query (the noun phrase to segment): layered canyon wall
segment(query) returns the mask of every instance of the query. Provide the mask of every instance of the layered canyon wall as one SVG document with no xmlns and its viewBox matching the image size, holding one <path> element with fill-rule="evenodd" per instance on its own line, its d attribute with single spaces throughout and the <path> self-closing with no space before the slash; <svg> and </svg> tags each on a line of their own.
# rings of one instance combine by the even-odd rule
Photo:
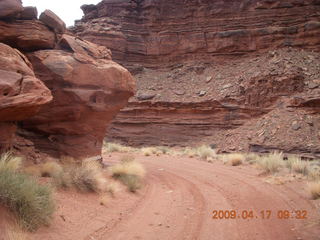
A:
<svg viewBox="0 0 320 240">
<path fill-rule="evenodd" d="M 158 0 L 131 1 L 127 0 L 105 0 L 97 5 L 86 5 L 82 7 L 85 15 L 81 21 L 77 21 L 73 30 L 81 38 L 106 46 L 112 50 L 113 58 L 131 70 L 137 80 L 138 90 L 136 96 L 130 99 L 128 106 L 118 114 L 109 131 L 109 138 L 132 145 L 196 145 L 202 143 L 210 143 L 222 151 L 268 151 L 279 149 L 284 151 L 314 155 L 320 154 L 320 119 L 319 115 L 320 87 L 320 0 L 289 0 L 285 1 L 269 0 L 214 1 L 198 0 L 176 0 L 172 1 Z"/>
</svg>

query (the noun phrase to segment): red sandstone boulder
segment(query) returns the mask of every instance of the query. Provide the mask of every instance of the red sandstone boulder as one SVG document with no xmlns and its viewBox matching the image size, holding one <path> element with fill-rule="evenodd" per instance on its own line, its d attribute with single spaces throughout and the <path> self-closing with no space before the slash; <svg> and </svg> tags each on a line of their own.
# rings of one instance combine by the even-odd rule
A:
<svg viewBox="0 0 320 240">
<path fill-rule="evenodd" d="M 45 50 L 32 53 L 28 55 L 33 65 L 35 72 L 52 92 L 54 98 L 52 102 L 43 107 L 37 115 L 29 120 L 23 122 L 23 128 L 42 134 L 31 137 L 38 148 L 43 151 L 55 156 L 67 155 L 75 157 L 80 159 L 89 157 L 100 156 L 102 144 L 107 126 L 119 110 L 127 104 L 128 98 L 133 95 L 135 84 L 134 80 L 129 72 L 124 68 L 109 59 L 110 55 L 99 46 L 86 42 L 71 36 L 64 35 L 61 41 L 60 49 L 61 48 L 66 50 Z"/>
<path fill-rule="evenodd" d="M 40 80 L 35 77 L 28 61 L 20 52 L 4 44 L 0 43 L 0 152 L 7 149 L 11 146 L 16 128 L 16 126 L 12 121 L 21 121 L 34 115 L 42 105 L 51 101 L 52 97 L 50 92 L 44 84 Z"/>
<path fill-rule="evenodd" d="M 29 7 L 24 7 L 22 12 L 20 14 L 20 19 L 25 20 L 32 20 L 37 19 L 38 13 L 37 9 L 36 7 L 28 6 Z"/>
<path fill-rule="evenodd" d="M 4 44 L 0 43 L 0 121 L 17 121 L 25 119 L 33 115 L 38 111 L 40 106 L 51 101 L 52 97 L 50 92 L 44 84 L 40 80 L 36 78 L 27 59 L 18 51 Z"/>
<path fill-rule="evenodd" d="M 18 49 L 28 51 L 43 49 L 49 49 L 55 47 L 55 34 L 51 31 L 41 22 L 37 20 L 27 20 L 23 21 L 16 21 L 8 23 L 0 20 L 0 41 Z"/>
<path fill-rule="evenodd" d="M 66 26 L 64 22 L 54 13 L 50 10 L 44 10 L 46 11 L 42 12 L 39 19 L 45 24 L 51 28 L 56 32 L 61 33 L 65 32 L 66 28 Z"/>
<path fill-rule="evenodd" d="M 23 11 L 23 7 L 21 1 L 19 0 L 0 0 L 0 19 L 14 16 Z"/>
</svg>

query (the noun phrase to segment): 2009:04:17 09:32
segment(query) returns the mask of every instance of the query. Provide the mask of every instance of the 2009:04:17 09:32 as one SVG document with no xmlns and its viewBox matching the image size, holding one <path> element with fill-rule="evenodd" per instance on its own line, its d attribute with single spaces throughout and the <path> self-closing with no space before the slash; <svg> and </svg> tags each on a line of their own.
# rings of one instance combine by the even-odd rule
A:
<svg viewBox="0 0 320 240">
<path fill-rule="evenodd" d="M 274 212 L 271 210 L 261 210 L 260 212 L 256 212 L 252 210 L 243 210 L 239 211 L 235 210 L 213 210 L 212 214 L 212 218 L 216 220 L 240 219 L 244 220 L 259 219 L 264 219 L 266 220 L 275 218 L 284 220 L 289 219 L 297 219 L 301 220 L 306 219 L 308 214 L 306 210 L 279 210 Z"/>
</svg>

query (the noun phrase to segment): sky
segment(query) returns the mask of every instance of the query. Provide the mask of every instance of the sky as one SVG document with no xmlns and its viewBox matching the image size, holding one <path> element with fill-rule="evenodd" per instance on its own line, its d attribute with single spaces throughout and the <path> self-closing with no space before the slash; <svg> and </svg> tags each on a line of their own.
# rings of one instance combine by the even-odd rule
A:
<svg viewBox="0 0 320 240">
<path fill-rule="evenodd" d="M 38 11 L 39 16 L 44 10 L 49 9 L 59 16 L 66 24 L 67 26 L 71 26 L 74 25 L 74 20 L 78 20 L 79 19 L 83 16 L 83 12 L 80 8 L 81 5 L 86 4 L 96 4 L 100 2 L 102 0 L 22 0 L 23 4 L 23 6 L 36 6 Z"/>
</svg>

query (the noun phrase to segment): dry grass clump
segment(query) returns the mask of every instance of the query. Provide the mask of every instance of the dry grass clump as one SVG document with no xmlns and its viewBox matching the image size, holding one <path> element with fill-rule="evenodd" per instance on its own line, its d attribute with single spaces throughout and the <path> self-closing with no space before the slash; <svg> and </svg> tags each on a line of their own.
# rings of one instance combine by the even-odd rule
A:
<svg viewBox="0 0 320 240">
<path fill-rule="evenodd" d="M 319 199 L 320 197 L 320 181 L 315 181 L 317 182 L 312 182 L 308 184 L 308 189 L 313 199 Z"/>
<path fill-rule="evenodd" d="M 120 189 L 120 187 L 118 183 L 116 182 L 111 182 L 107 184 L 106 189 L 105 189 L 107 193 L 108 193 L 113 197 L 115 196 L 116 192 L 118 192 Z"/>
<path fill-rule="evenodd" d="M 32 166 L 26 167 L 23 171 L 28 174 L 31 175 L 41 177 L 58 177 L 63 171 L 63 169 L 60 164 L 59 164 L 55 162 L 49 162 L 45 163 Z"/>
<path fill-rule="evenodd" d="M 170 154 L 171 153 L 171 149 L 169 147 L 165 146 L 159 146 L 157 147 L 156 147 L 159 153 L 164 154 Z"/>
<path fill-rule="evenodd" d="M 265 173 L 273 173 L 278 172 L 280 168 L 284 166 L 283 155 L 283 153 L 279 152 L 275 152 L 264 156 L 263 156 L 258 160 L 257 164 L 263 169 Z"/>
<path fill-rule="evenodd" d="M 114 143 L 104 142 L 103 149 L 104 151 L 112 153 L 113 152 L 127 153 L 131 152 L 135 152 L 137 150 L 131 147 L 124 146 L 120 144 Z"/>
<path fill-rule="evenodd" d="M 115 165 L 110 168 L 113 178 L 120 180 L 123 184 L 127 186 L 129 191 L 134 192 L 141 188 L 142 184 L 142 180 L 145 175 L 145 170 L 143 166 L 139 163 L 135 161 L 126 162 L 122 161 L 121 163 Z"/>
<path fill-rule="evenodd" d="M 305 161 L 302 161 L 301 158 L 294 156 L 290 156 L 287 161 L 287 165 L 290 170 L 290 171 L 298 173 L 305 175 L 308 175 L 309 170 L 310 166 L 309 162 Z"/>
<path fill-rule="evenodd" d="M 258 154 L 254 153 L 247 153 L 245 156 L 246 161 L 250 164 L 255 164 L 260 160 L 260 156 Z"/>
<path fill-rule="evenodd" d="M 232 166 L 237 166 L 241 165 L 244 161 L 245 160 L 245 156 L 243 154 L 237 153 L 233 153 L 231 154 L 227 154 L 226 156 L 227 160 L 227 164 L 231 165 Z"/>
<path fill-rule="evenodd" d="M 188 147 L 183 150 L 182 155 L 185 155 L 189 157 L 190 158 L 198 157 L 197 156 L 197 152 L 196 148 L 190 148 Z"/>
<path fill-rule="evenodd" d="M 160 151 L 155 147 L 143 147 L 145 148 L 141 148 L 141 151 L 144 156 L 150 156 L 154 154 L 159 155 L 160 153 Z"/>
<path fill-rule="evenodd" d="M 209 146 L 203 145 L 197 148 L 197 154 L 201 159 L 206 160 L 215 156 L 216 156 L 216 152 Z"/>
<path fill-rule="evenodd" d="M 0 156 L 0 203 L 13 212 L 18 218 L 19 224 L 24 228 L 31 231 L 37 229 L 40 225 L 49 224 L 54 210 L 54 203 L 52 197 L 52 189 L 48 186 L 39 184 L 36 180 L 29 176 L 21 173 L 18 171 L 21 164 L 21 158 L 18 158 L 10 154 L 5 154 Z"/>
<path fill-rule="evenodd" d="M 145 156 L 157 155 L 158 156 L 162 154 L 169 154 L 171 152 L 169 147 L 163 146 L 159 146 L 155 147 L 145 147 L 140 149 L 141 153 Z"/>
<path fill-rule="evenodd" d="M 3 153 L 0 157 L 0 170 L 3 171 L 8 171 L 15 172 L 19 169 L 21 168 L 22 162 L 22 158 L 20 157 L 15 156 L 10 152 L 6 152 L 8 153 Z"/>
<path fill-rule="evenodd" d="M 188 148 L 190 147 L 185 148 L 182 152 L 182 155 L 185 155 L 191 158 L 198 157 L 202 159 L 202 160 L 206 160 L 212 162 L 213 158 L 216 157 L 216 152 L 209 146 L 204 145 L 194 148 Z"/>
<path fill-rule="evenodd" d="M 8 240 L 27 240 L 27 236 L 25 232 L 17 225 L 19 224 L 16 224 L 12 225 L 6 226 L 5 239 Z"/>
<path fill-rule="evenodd" d="M 79 165 L 69 165 L 64 168 L 63 172 L 59 175 L 55 176 L 55 181 L 58 186 L 65 188 L 69 188 L 73 187 L 81 191 L 86 192 L 101 192 L 105 190 L 107 182 L 105 177 L 100 163 L 96 161 L 84 161 Z"/>
<path fill-rule="evenodd" d="M 316 166 L 312 166 L 309 168 L 308 175 L 308 179 L 312 180 L 313 181 L 320 181 L 320 167 Z"/>
<path fill-rule="evenodd" d="M 85 160 L 80 163 L 72 158 L 63 158 L 64 165 L 62 166 L 55 162 L 49 162 L 29 167 L 24 170 L 25 173 L 41 177 L 52 177 L 56 186 L 63 188 L 75 188 L 83 192 L 102 192 L 106 190 L 107 186 L 107 182 L 105 176 L 104 176 L 102 167 L 100 163 L 96 161 Z"/>
</svg>

